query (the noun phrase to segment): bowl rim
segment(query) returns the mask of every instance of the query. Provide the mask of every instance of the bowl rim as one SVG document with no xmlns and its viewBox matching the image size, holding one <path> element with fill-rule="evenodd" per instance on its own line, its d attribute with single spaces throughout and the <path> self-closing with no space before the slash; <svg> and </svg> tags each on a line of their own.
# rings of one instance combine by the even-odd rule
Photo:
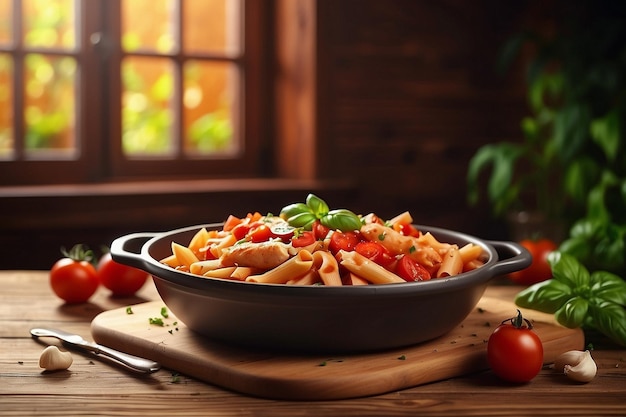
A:
<svg viewBox="0 0 626 417">
<path fill-rule="evenodd" d="M 499 262 L 499 255 L 494 246 L 487 241 L 468 234 L 437 227 L 422 225 L 414 225 L 421 231 L 430 232 L 436 237 L 441 234 L 452 235 L 456 238 L 479 245 L 483 250 L 483 256 L 488 256 L 485 264 L 479 268 L 450 277 L 432 279 L 427 281 L 357 286 L 340 286 L 334 287 L 319 285 L 292 285 L 250 282 L 217 278 L 206 278 L 187 272 L 176 270 L 162 263 L 151 255 L 150 251 L 152 247 L 163 240 L 176 241 L 175 236 L 206 228 L 213 228 L 220 227 L 224 223 L 209 223 L 183 227 L 156 234 L 144 243 L 141 248 L 140 255 L 146 267 L 145 270 L 158 278 L 195 292 L 236 291 L 239 295 L 243 292 L 260 295 L 272 294 L 277 295 L 287 295 L 296 297 L 319 296 L 329 297 L 350 295 L 367 296 L 399 296 L 412 294 L 416 292 L 432 294 L 457 290 L 474 286 L 492 279 L 495 275 L 491 268 Z M 189 242 L 176 242 L 185 245 Z"/>
</svg>

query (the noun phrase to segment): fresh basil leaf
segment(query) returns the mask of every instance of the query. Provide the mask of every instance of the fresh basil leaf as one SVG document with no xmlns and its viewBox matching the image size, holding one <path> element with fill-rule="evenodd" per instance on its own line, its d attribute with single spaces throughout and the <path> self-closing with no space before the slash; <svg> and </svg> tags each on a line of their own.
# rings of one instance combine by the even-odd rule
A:
<svg viewBox="0 0 626 417">
<path fill-rule="evenodd" d="M 360 218 L 351 211 L 344 209 L 331 210 L 326 216 L 325 216 L 320 219 L 321 223 L 325 226 L 335 230 L 340 230 L 344 232 L 359 230 L 362 225 Z"/>
<path fill-rule="evenodd" d="M 529 308 L 548 313 L 553 314 L 573 296 L 572 289 L 562 282 L 551 279 L 530 286 L 518 293 L 515 299 L 515 303 L 522 308 Z"/>
<path fill-rule="evenodd" d="M 313 214 L 309 212 L 305 213 L 300 213 L 288 218 L 287 221 L 291 226 L 296 227 L 303 227 L 308 226 L 310 231 L 311 224 L 318 218 Z"/>
<path fill-rule="evenodd" d="M 567 301 L 564 305 L 555 312 L 555 317 L 558 322 L 565 327 L 572 328 L 580 327 L 584 322 L 589 306 L 589 302 L 584 298 L 576 296 Z"/>
<path fill-rule="evenodd" d="M 592 296 L 607 301 L 626 307 L 626 281 L 614 274 L 604 271 L 597 271 L 592 273 L 590 279 L 591 287 L 590 289 Z"/>
<path fill-rule="evenodd" d="M 590 314 L 593 315 L 593 323 L 595 328 L 615 342 L 623 346 L 626 346 L 626 309 L 620 305 L 607 301 L 597 304 L 590 304 Z"/>
<path fill-rule="evenodd" d="M 329 211 L 329 207 L 326 202 L 313 194 L 309 194 L 306 199 L 306 204 L 309 208 L 312 213 L 316 215 L 317 218 L 321 218 L 321 217 L 326 215 Z"/>
<path fill-rule="evenodd" d="M 280 213 L 280 216 L 286 219 L 293 217 L 298 214 L 305 213 L 309 213 L 310 211 L 309 207 L 303 203 L 293 203 L 283 208 Z"/>
<path fill-rule="evenodd" d="M 548 261 L 552 267 L 553 279 L 564 283 L 571 288 L 577 288 L 589 286 L 589 272 L 576 258 L 566 253 L 555 251 L 548 256 Z"/>
</svg>

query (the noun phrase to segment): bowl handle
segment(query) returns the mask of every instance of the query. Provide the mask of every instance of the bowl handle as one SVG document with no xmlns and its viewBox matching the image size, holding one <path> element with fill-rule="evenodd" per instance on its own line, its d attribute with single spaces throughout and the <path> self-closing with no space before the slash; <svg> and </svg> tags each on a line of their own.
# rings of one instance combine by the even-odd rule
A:
<svg viewBox="0 0 626 417">
<path fill-rule="evenodd" d="M 135 233 L 116 238 L 111 245 L 110 252 L 113 259 L 117 262 L 141 269 L 146 270 L 146 262 L 140 253 L 143 246 L 146 242 L 157 235 L 157 233 Z"/>
<path fill-rule="evenodd" d="M 532 261 L 532 256 L 528 250 L 516 242 L 502 241 L 487 241 L 486 243 L 494 247 L 498 254 L 499 260 L 491 268 L 494 276 L 504 275 L 510 273 L 529 267 Z"/>
</svg>

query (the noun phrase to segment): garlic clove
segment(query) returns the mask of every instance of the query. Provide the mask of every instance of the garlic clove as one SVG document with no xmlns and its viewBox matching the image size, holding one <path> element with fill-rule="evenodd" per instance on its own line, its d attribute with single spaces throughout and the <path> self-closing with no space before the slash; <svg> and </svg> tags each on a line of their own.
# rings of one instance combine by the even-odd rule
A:
<svg viewBox="0 0 626 417">
<path fill-rule="evenodd" d="M 591 355 L 590 350 L 582 351 L 577 351 L 573 350 L 561 354 L 555 361 L 554 367 L 555 371 L 564 373 L 569 378 L 578 382 L 590 382 L 595 376 L 597 372 L 597 366 Z"/>
<path fill-rule="evenodd" d="M 72 356 L 70 352 L 64 351 L 59 350 L 57 346 L 51 345 L 44 349 L 40 357 L 39 362 L 39 366 L 47 371 L 51 371 L 64 370 L 69 368 L 73 362 Z"/>
</svg>

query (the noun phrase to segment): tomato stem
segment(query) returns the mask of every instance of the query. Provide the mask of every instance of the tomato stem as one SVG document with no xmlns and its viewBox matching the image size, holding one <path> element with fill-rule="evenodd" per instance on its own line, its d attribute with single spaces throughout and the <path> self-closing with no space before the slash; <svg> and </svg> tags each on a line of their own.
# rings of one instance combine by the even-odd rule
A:
<svg viewBox="0 0 626 417">
<path fill-rule="evenodd" d="M 503 320 L 502 323 L 503 324 L 510 322 L 514 327 L 519 329 L 524 327 L 524 323 L 526 323 L 527 327 L 529 330 L 533 328 L 533 326 L 531 322 L 527 319 L 523 317 L 521 312 L 518 308 L 517 311 L 517 316 L 507 319 Z"/>
</svg>

